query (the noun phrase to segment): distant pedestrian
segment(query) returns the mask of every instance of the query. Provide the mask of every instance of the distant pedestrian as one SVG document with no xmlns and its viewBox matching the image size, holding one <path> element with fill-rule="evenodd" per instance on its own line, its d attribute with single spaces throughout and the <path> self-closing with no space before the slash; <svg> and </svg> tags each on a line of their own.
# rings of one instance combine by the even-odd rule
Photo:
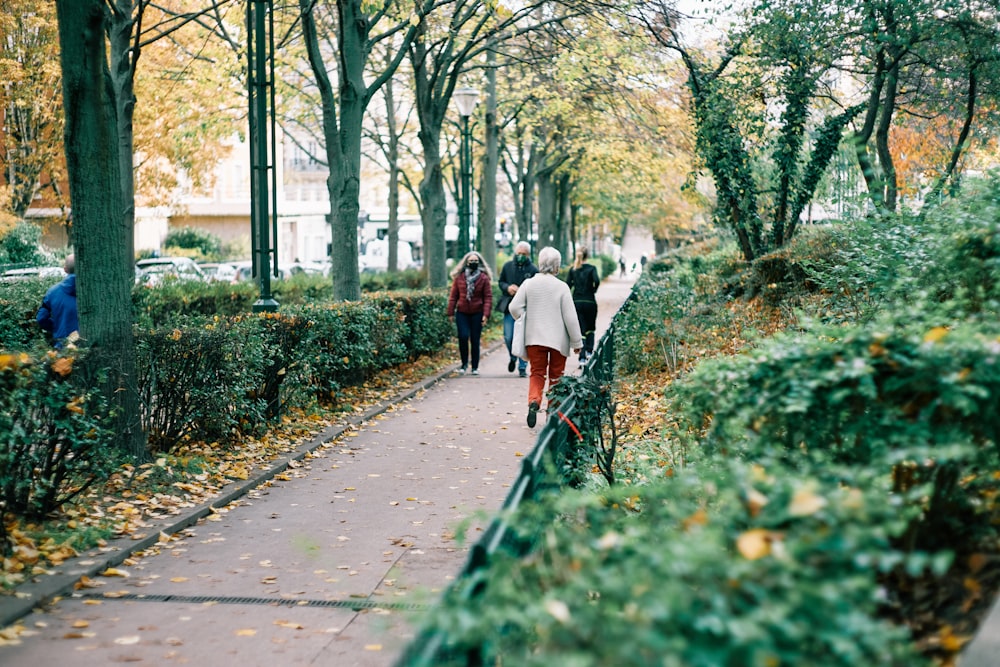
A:
<svg viewBox="0 0 1000 667">
<path fill-rule="evenodd" d="M 620 277 L 626 277 L 626 262 L 623 256 L 620 256 L 619 259 Z"/>
<path fill-rule="evenodd" d="M 507 370 L 513 372 L 516 365 L 520 377 L 527 377 L 527 362 L 514 356 L 511 350 L 514 327 L 514 318 L 509 311 L 510 303 L 522 283 L 536 274 L 538 269 L 532 262 L 530 257 L 531 247 L 529 243 L 522 241 L 515 246 L 514 257 L 503 265 L 498 280 L 501 296 L 497 310 L 503 313 L 503 329 L 504 339 L 509 355 Z"/>
<path fill-rule="evenodd" d="M 593 353 L 598 309 L 596 299 L 596 292 L 601 284 L 596 267 L 586 262 L 589 256 L 588 250 L 582 246 L 577 249 L 574 265 L 570 269 L 567 276 L 567 283 L 570 288 L 581 332 L 584 339 L 583 349 L 579 352 L 579 362 L 582 366 Z"/>
<path fill-rule="evenodd" d="M 59 348 L 63 347 L 67 339 L 73 340 L 78 334 L 78 314 L 76 290 L 75 261 L 75 254 L 69 254 L 65 260 L 63 268 L 67 275 L 61 282 L 48 289 L 36 314 L 36 321 L 51 340 L 54 347 Z"/>
<path fill-rule="evenodd" d="M 644 271 L 648 260 L 646 254 L 642 254 L 640 260 L 640 271 Z"/>
<path fill-rule="evenodd" d="M 538 261 L 538 273 L 520 286 L 509 307 L 510 314 L 516 318 L 525 317 L 525 342 L 530 368 L 527 423 L 529 427 L 535 427 L 544 391 L 547 377 L 550 390 L 563 374 L 566 361 L 571 349 L 578 354 L 582 348 L 582 336 L 569 287 L 557 277 L 561 262 L 561 254 L 555 248 L 547 247 L 540 251 Z"/>
<path fill-rule="evenodd" d="M 461 361 L 460 373 L 464 374 L 468 371 L 471 360 L 471 371 L 473 375 L 479 375 L 480 347 L 482 330 L 491 313 L 492 307 L 492 276 L 489 268 L 477 252 L 473 251 L 466 254 L 451 273 L 452 282 L 447 311 L 449 318 L 454 317 L 457 331 Z"/>
</svg>

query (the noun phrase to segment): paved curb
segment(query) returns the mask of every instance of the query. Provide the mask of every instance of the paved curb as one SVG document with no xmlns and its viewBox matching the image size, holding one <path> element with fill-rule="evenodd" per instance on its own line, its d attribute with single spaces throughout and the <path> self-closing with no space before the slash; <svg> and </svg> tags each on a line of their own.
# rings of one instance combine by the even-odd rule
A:
<svg viewBox="0 0 1000 667">
<path fill-rule="evenodd" d="M 170 517 L 145 525 L 149 535 L 140 539 L 120 538 L 111 541 L 105 547 L 92 549 L 51 569 L 56 573 L 42 575 L 16 587 L 12 595 L 0 595 L 0 628 L 10 625 L 32 612 L 35 608 L 72 592 L 77 581 L 82 577 L 94 577 L 109 568 L 119 565 L 134 553 L 150 548 L 160 540 L 160 533 L 171 535 L 189 527 L 219 508 L 224 507 L 283 472 L 294 462 L 302 460 L 311 452 L 337 438 L 352 427 L 362 424 L 387 411 L 396 404 L 408 400 L 451 374 L 459 365 L 454 363 L 432 376 L 357 415 L 353 416 L 344 424 L 329 426 L 295 449 L 282 455 L 248 479 L 234 482 L 223 488 L 219 495 L 182 515 Z M 482 354 L 486 355 L 502 345 L 502 340 L 483 349 Z"/>
</svg>

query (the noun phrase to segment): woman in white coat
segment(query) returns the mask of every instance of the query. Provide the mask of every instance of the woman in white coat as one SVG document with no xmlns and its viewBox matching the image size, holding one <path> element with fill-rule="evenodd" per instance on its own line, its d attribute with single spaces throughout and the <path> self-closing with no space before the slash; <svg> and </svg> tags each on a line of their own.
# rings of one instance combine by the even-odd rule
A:
<svg viewBox="0 0 1000 667">
<path fill-rule="evenodd" d="M 525 342 L 530 369 L 527 423 L 530 428 L 535 426 L 547 379 L 550 390 L 563 374 L 567 358 L 571 352 L 579 353 L 583 343 L 581 332 L 572 296 L 568 286 L 557 277 L 561 262 L 561 253 L 551 246 L 541 249 L 538 258 L 538 273 L 533 277 L 524 281 L 509 305 L 509 311 L 514 318 L 525 317 Z"/>
</svg>

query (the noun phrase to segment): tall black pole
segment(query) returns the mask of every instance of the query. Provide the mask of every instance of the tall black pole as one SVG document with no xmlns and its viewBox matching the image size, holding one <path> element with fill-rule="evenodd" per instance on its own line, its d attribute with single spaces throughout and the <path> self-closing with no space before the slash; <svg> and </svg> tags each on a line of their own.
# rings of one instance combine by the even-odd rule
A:
<svg viewBox="0 0 1000 667">
<path fill-rule="evenodd" d="M 472 173 L 471 146 L 469 124 L 469 115 L 464 115 L 462 119 L 461 145 L 460 149 L 461 159 L 461 189 L 462 193 L 461 212 L 461 223 L 459 241 L 462 255 L 472 250 L 471 235 L 471 214 L 472 194 L 471 179 Z"/>
<path fill-rule="evenodd" d="M 247 11 L 247 31 L 249 114 L 249 135 L 251 166 L 251 232 L 253 271 L 260 288 L 260 299 L 253 304 L 253 312 L 277 311 L 279 303 L 271 295 L 271 258 L 277 271 L 277 252 L 273 245 L 277 235 L 275 123 L 274 113 L 273 0 L 249 0 Z"/>
<path fill-rule="evenodd" d="M 469 249 L 469 225 L 467 215 L 466 201 L 468 196 L 468 188 L 466 180 L 466 138 L 468 123 L 468 116 L 461 115 L 459 154 L 459 174 L 457 207 L 458 237 L 455 251 L 457 260 L 461 259 Z"/>
</svg>

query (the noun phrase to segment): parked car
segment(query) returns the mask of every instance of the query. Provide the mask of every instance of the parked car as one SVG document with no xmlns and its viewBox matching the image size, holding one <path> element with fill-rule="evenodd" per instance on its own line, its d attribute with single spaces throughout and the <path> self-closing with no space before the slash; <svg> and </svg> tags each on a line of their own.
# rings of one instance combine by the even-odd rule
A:
<svg viewBox="0 0 1000 667">
<path fill-rule="evenodd" d="M 0 281 L 7 282 L 39 277 L 52 278 L 61 278 L 64 274 L 62 267 L 30 267 L 28 268 L 11 269 L 4 271 L 0 277 Z"/>
<path fill-rule="evenodd" d="M 228 282 L 230 283 L 235 281 L 237 272 L 237 267 L 231 263 L 201 263 L 199 266 L 207 279 L 211 281 Z"/>
<path fill-rule="evenodd" d="M 385 239 L 374 239 L 365 243 L 364 250 L 359 256 L 359 269 L 363 272 L 386 272 L 388 267 L 389 242 Z M 412 254 L 412 247 L 410 243 L 405 241 L 399 241 L 397 245 L 397 267 L 401 270 L 412 268 L 418 268 L 418 263 L 414 261 Z"/>
<path fill-rule="evenodd" d="M 166 278 L 171 278 L 181 280 L 205 280 L 205 276 L 202 270 L 192 259 L 185 257 L 160 257 L 140 260 L 135 263 L 139 273 L 137 282 L 148 285 L 154 285 L 160 283 Z"/>
<path fill-rule="evenodd" d="M 286 279 L 296 275 L 304 274 L 307 275 L 325 275 L 324 268 L 321 264 L 305 262 L 294 262 L 286 266 L 279 267 L 277 279 Z M 251 261 L 234 262 L 235 272 L 234 282 L 249 280 L 253 278 Z M 272 279 L 274 275 L 272 266 Z"/>
</svg>

